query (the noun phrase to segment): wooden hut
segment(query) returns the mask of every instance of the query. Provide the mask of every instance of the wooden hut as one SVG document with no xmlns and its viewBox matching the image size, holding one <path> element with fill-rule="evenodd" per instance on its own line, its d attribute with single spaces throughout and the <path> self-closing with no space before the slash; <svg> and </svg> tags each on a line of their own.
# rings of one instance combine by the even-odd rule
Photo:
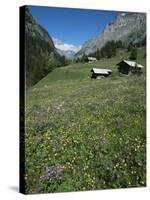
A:
<svg viewBox="0 0 150 200">
<path fill-rule="evenodd" d="M 98 78 L 99 77 L 105 77 L 109 76 L 112 72 L 112 70 L 108 69 L 93 68 L 92 68 L 91 71 L 91 78 L 94 79 Z"/>
<path fill-rule="evenodd" d="M 128 75 L 130 73 L 135 73 L 140 74 L 141 72 L 142 74 L 141 69 L 144 68 L 144 66 L 135 62 L 135 61 L 122 60 L 122 61 L 117 64 L 119 73 L 125 74 Z"/>
<path fill-rule="evenodd" d="M 88 57 L 88 62 L 91 63 L 96 62 L 98 60 L 94 57 Z"/>
</svg>

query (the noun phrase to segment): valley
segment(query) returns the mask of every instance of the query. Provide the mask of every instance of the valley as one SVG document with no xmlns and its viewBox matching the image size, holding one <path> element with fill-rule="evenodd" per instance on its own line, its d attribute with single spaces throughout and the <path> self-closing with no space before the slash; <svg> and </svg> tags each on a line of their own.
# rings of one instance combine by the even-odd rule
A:
<svg viewBox="0 0 150 200">
<path fill-rule="evenodd" d="M 25 193 L 32 194 L 38 193 L 83 191 L 122 188 L 142 187 L 146 186 L 146 15 L 143 13 L 126 13 L 116 12 L 116 18 L 114 11 L 106 13 L 113 21 L 102 22 L 105 12 L 94 11 L 97 17 L 101 14 L 101 21 L 97 23 L 105 25 L 103 29 L 94 36 L 84 42 L 82 45 L 76 40 L 76 46 L 71 42 L 78 38 L 76 35 L 86 33 L 91 27 L 87 26 L 85 30 L 82 26 L 87 25 L 87 15 L 84 15 L 84 10 L 67 10 L 67 13 L 72 13 L 69 18 L 64 15 L 65 9 L 40 7 L 36 10 L 35 6 L 25 7 L 25 44 L 26 62 L 23 64 L 25 68 L 25 111 L 24 115 L 25 121 L 24 134 L 19 146 L 23 149 L 24 163 L 22 163 L 24 168 L 21 177 L 23 181 Z M 91 69 L 95 68 L 109 73 L 109 76 L 99 76 L 97 79 L 91 78 Z M 123 60 L 127 60 L 122 65 L 129 69 L 126 74 L 121 73 L 127 70 L 118 70 L 117 64 Z M 70 38 L 70 42 L 63 42 L 57 35 L 51 34 L 54 27 L 59 36 L 62 31 L 62 38 Z M 49 30 L 49 32 L 44 28 L 33 17 L 30 11 L 34 13 Z M 61 19 L 65 19 L 66 26 L 62 26 L 63 20 Z M 88 10 L 87 12 L 93 17 L 92 11 Z M 73 26 L 80 25 L 80 29 L 77 29 Z M 76 17 L 73 22 L 72 17 Z M 73 36 L 75 31 L 77 31 L 74 37 Z M 82 18 L 84 23 L 81 24 Z"/>
<path fill-rule="evenodd" d="M 146 141 L 145 128 L 146 106 L 145 102 L 146 98 L 145 89 L 145 71 L 143 76 L 120 76 L 117 71 L 116 63 L 120 61 L 119 54 L 115 57 L 110 59 L 103 59 L 94 64 L 96 67 L 107 66 L 113 71 L 112 76 L 98 80 L 91 80 L 88 76 L 90 70 L 93 64 L 85 63 L 75 63 L 68 66 L 56 69 L 27 91 L 26 100 L 26 132 L 25 137 L 26 145 L 25 149 L 26 165 L 26 193 L 51 192 L 78 191 L 101 189 L 145 186 L 146 182 L 146 153 L 145 149 Z M 51 166 L 62 169 L 57 171 L 55 175 L 49 175 L 46 169 Z M 139 49 L 138 56 L 139 62 L 145 65 L 143 49 Z"/>
</svg>

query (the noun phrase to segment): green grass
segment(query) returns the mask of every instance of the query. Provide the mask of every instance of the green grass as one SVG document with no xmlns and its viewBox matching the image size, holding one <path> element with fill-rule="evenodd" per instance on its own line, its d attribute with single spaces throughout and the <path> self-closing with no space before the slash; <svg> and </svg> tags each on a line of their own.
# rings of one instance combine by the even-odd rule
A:
<svg viewBox="0 0 150 200">
<path fill-rule="evenodd" d="M 143 77 L 131 76 L 124 76 L 120 77 L 117 72 L 116 63 L 120 62 L 120 56 L 118 53 L 117 57 L 110 59 L 103 59 L 97 62 L 94 66 L 101 67 L 106 67 L 113 70 L 112 76 L 98 80 L 92 80 L 87 77 L 92 66 L 91 64 L 75 64 L 62 68 L 56 69 L 33 87 L 28 90 L 26 96 L 26 119 L 25 123 L 26 127 L 25 140 L 25 169 L 26 193 L 62 192 L 66 191 L 89 190 L 113 188 L 136 187 L 146 185 L 146 112 L 145 81 Z M 146 64 L 140 51 L 138 59 L 141 64 Z M 46 171 L 46 167 L 49 167 L 50 174 Z"/>
</svg>

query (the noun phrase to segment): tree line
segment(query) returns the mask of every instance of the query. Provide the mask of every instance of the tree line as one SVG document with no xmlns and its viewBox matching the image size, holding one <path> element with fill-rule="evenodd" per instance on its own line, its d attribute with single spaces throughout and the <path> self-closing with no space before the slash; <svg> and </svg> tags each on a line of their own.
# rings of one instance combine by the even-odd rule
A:
<svg viewBox="0 0 150 200">
<path fill-rule="evenodd" d="M 125 43 L 119 40 L 120 41 L 112 41 L 114 40 L 106 42 L 104 46 L 100 49 L 98 49 L 94 52 L 87 55 L 83 54 L 81 58 L 77 58 L 76 61 L 77 62 L 88 62 L 88 57 L 94 57 L 98 60 L 100 60 L 102 58 L 111 58 L 115 56 L 116 56 L 117 50 L 118 49 L 126 49 L 129 53 L 130 51 L 129 59 L 132 60 L 136 60 L 137 58 L 137 48 L 141 46 L 145 46 L 146 44 L 146 39 L 144 39 L 144 40 L 138 43 L 134 44 L 131 41 L 129 44 L 125 44 Z"/>
<path fill-rule="evenodd" d="M 41 79 L 54 69 L 58 67 L 65 66 L 69 64 L 69 62 L 65 57 L 58 54 L 54 48 L 50 46 L 47 42 L 38 37 L 33 37 L 29 35 L 31 34 L 26 34 L 26 78 L 26 84 L 27 88 L 35 84 Z"/>
</svg>

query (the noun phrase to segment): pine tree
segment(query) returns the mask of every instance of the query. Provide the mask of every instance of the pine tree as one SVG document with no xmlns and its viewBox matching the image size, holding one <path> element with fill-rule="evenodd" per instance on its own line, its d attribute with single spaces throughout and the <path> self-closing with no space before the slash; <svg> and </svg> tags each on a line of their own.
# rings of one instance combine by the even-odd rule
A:
<svg viewBox="0 0 150 200">
<path fill-rule="evenodd" d="M 138 59 L 137 58 L 137 48 L 132 48 L 131 53 L 129 59 L 134 60 Z"/>
</svg>

